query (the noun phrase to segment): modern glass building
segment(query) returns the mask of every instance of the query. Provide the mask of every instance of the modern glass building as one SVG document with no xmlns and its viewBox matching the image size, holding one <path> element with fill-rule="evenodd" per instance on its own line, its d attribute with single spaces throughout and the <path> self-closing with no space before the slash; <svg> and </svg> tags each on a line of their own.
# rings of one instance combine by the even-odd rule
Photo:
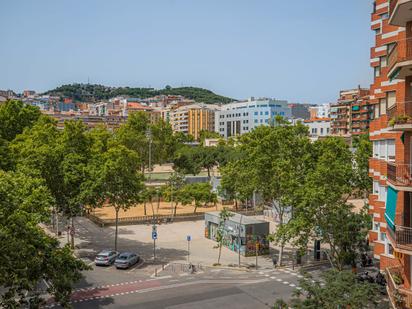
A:
<svg viewBox="0 0 412 309">
<path fill-rule="evenodd" d="M 219 133 L 222 137 L 226 138 L 243 134 L 251 131 L 255 128 L 262 125 L 268 125 L 274 122 L 275 117 L 279 115 L 287 119 L 291 118 L 291 110 L 288 106 L 287 101 L 276 100 L 267 98 L 259 99 L 250 98 L 248 101 L 229 103 L 231 104 L 222 105 L 221 110 L 215 113 L 215 131 Z"/>
</svg>

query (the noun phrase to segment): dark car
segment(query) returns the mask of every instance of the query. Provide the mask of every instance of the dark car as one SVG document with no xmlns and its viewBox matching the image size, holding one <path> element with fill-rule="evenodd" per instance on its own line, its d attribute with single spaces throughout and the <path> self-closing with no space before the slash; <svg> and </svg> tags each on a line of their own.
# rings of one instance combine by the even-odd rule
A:
<svg viewBox="0 0 412 309">
<path fill-rule="evenodd" d="M 115 262 L 117 255 L 118 257 L 118 252 L 111 250 L 103 250 L 96 256 L 95 261 L 95 265 L 104 265 L 106 266 L 111 265 Z"/>
<path fill-rule="evenodd" d="M 137 254 L 129 252 L 126 252 L 119 254 L 114 263 L 114 266 L 115 264 L 116 268 L 120 268 L 125 269 L 130 267 L 138 262 L 139 262 L 140 258 Z"/>
</svg>

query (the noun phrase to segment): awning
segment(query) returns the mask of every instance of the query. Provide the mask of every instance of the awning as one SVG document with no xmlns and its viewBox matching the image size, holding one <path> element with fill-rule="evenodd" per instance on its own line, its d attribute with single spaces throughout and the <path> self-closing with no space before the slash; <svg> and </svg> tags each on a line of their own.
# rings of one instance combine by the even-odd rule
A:
<svg viewBox="0 0 412 309">
<path fill-rule="evenodd" d="M 398 191 L 389 186 L 388 187 L 387 196 L 385 214 L 385 218 L 388 226 L 393 230 L 395 230 L 395 219 L 396 211 L 397 197 Z"/>
</svg>

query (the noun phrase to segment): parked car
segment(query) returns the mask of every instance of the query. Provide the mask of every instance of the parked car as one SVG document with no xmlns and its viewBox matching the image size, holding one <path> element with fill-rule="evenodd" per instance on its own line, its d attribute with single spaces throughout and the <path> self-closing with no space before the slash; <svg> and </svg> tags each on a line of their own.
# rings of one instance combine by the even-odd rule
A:
<svg viewBox="0 0 412 309">
<path fill-rule="evenodd" d="M 111 250 L 103 250 L 96 256 L 95 261 L 95 265 L 106 265 L 104 266 L 112 265 L 115 261 L 118 255 L 118 252 Z"/>
<path fill-rule="evenodd" d="M 121 268 L 125 269 L 130 267 L 138 262 L 139 262 L 140 258 L 137 254 L 129 252 L 126 252 L 119 254 L 114 263 L 114 264 L 116 267 L 117 268 Z"/>
</svg>

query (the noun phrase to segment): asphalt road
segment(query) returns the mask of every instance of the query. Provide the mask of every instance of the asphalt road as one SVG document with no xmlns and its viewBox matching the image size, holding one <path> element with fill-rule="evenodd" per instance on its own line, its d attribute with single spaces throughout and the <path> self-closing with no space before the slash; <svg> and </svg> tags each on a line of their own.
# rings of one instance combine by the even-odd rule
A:
<svg viewBox="0 0 412 309">
<path fill-rule="evenodd" d="M 256 272 L 249 272 L 220 269 L 207 269 L 199 270 L 194 274 L 166 267 L 165 271 L 159 273 L 157 277 L 153 276 L 148 277 L 143 274 L 139 274 L 138 267 L 130 272 L 117 270 L 113 267 L 99 267 L 88 273 L 84 281 L 80 283 L 72 296 L 72 304 L 74 308 L 220 308 L 270 308 L 277 298 L 288 298 L 296 287 L 300 276 L 299 272 L 286 269 L 278 270 L 268 270 Z M 50 302 L 49 307 L 60 307 Z"/>
</svg>

